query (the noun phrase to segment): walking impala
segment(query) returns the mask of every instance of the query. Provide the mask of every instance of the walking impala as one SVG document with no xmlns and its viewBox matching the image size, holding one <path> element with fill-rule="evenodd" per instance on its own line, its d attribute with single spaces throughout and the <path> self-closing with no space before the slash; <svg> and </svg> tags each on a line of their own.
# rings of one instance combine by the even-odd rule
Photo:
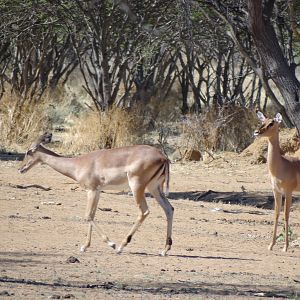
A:
<svg viewBox="0 0 300 300">
<path fill-rule="evenodd" d="M 158 202 L 165 212 L 167 219 L 167 235 L 165 248 L 161 253 L 162 257 L 166 255 L 167 251 L 171 249 L 172 241 L 171 236 L 172 232 L 173 208 L 164 194 L 162 190 L 163 183 L 166 183 L 166 193 L 168 192 L 169 186 L 169 160 L 157 149 L 153 147 L 145 145 L 141 145 L 112 149 L 97 150 L 87 154 L 75 157 L 69 158 L 61 156 L 49 150 L 42 145 L 50 142 L 52 137 L 52 133 L 45 133 L 34 142 L 26 153 L 24 160 L 24 165 L 19 169 L 20 173 L 24 173 L 40 162 L 44 163 L 48 165 L 58 172 L 75 180 L 83 187 L 87 190 L 87 196 L 88 200 L 85 214 L 85 218 L 88 222 L 88 231 L 86 241 L 81 248 L 82 253 L 90 246 L 91 242 L 92 226 L 107 244 L 115 249 L 117 245 L 108 238 L 94 221 L 96 211 L 99 199 L 100 191 L 113 186 L 117 186 L 128 182 L 136 202 L 140 211 L 139 215 L 135 223 L 117 250 L 119 254 L 127 244 L 131 241 L 132 237 L 149 213 L 144 193 L 146 188 Z"/>
<path fill-rule="evenodd" d="M 281 114 L 277 114 L 274 119 L 266 118 L 261 112 L 257 112 L 258 117 L 262 123 L 261 127 L 255 131 L 254 135 L 266 137 L 268 138 L 268 151 L 267 160 L 275 202 L 275 215 L 272 241 L 269 246 L 269 250 L 272 250 L 273 246 L 275 245 L 278 220 L 282 204 L 282 195 L 285 195 L 284 213 L 285 225 L 285 243 L 283 251 L 287 251 L 289 242 L 288 237 L 288 229 L 289 215 L 292 202 L 292 191 L 300 191 L 300 159 L 291 157 L 282 156 L 279 143 L 279 127 L 282 120 Z"/>
</svg>

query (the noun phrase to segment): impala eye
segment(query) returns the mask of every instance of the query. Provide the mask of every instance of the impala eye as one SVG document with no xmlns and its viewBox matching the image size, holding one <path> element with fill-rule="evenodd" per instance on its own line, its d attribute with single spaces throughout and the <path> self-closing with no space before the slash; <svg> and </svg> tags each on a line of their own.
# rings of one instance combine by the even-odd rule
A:
<svg viewBox="0 0 300 300">
<path fill-rule="evenodd" d="M 268 124 L 267 128 L 269 128 L 273 126 L 274 125 L 274 121 L 272 121 L 272 122 Z"/>
<path fill-rule="evenodd" d="M 26 155 L 32 155 L 32 152 L 30 148 L 26 153 Z"/>
</svg>

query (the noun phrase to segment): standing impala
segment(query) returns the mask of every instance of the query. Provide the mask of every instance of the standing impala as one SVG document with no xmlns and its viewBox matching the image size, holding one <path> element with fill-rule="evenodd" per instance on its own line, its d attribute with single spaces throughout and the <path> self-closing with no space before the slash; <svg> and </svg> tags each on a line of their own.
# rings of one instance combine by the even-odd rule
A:
<svg viewBox="0 0 300 300">
<path fill-rule="evenodd" d="M 258 117 L 262 123 L 261 127 L 255 131 L 254 135 L 266 137 L 268 138 L 268 151 L 267 160 L 275 202 L 275 214 L 273 234 L 272 241 L 268 249 L 271 250 L 275 244 L 278 221 L 279 216 L 282 204 L 282 195 L 285 195 L 284 213 L 285 225 L 285 243 L 283 251 L 287 251 L 289 242 L 288 237 L 288 227 L 289 215 L 292 202 L 292 191 L 300 191 L 300 159 L 291 157 L 286 157 L 281 155 L 281 151 L 279 143 L 279 127 L 282 120 L 281 114 L 277 113 L 274 119 L 266 118 L 261 112 L 257 112 Z"/>
<path fill-rule="evenodd" d="M 107 237 L 94 221 L 94 219 L 101 191 L 112 186 L 117 186 L 127 182 L 132 191 L 135 200 L 140 211 L 139 215 L 135 223 L 117 250 L 119 254 L 127 244 L 131 241 L 132 237 L 149 213 L 144 193 L 147 188 L 163 209 L 167 218 L 167 235 L 165 248 L 161 253 L 162 257 L 166 255 L 167 251 L 171 249 L 172 241 L 171 236 L 172 232 L 173 208 L 161 189 L 164 183 L 166 183 L 166 194 L 169 188 L 169 160 L 157 149 L 153 147 L 145 145 L 141 145 L 112 149 L 97 150 L 87 154 L 70 158 L 60 156 L 41 145 L 51 142 L 52 133 L 45 133 L 34 142 L 26 153 L 24 160 L 24 164 L 19 170 L 22 174 L 40 162 L 45 163 L 58 172 L 75 180 L 83 187 L 87 190 L 87 196 L 88 200 L 85 214 L 85 218 L 88 222 L 88 232 L 86 241 L 81 248 L 82 253 L 90 246 L 91 242 L 92 226 L 107 244 L 115 249 L 116 245 Z"/>
</svg>

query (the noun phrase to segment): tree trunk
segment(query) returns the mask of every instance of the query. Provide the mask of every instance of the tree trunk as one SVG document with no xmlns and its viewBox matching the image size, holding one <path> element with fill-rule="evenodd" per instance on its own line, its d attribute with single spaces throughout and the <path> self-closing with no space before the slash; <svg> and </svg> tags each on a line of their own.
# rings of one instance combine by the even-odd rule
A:
<svg viewBox="0 0 300 300">
<path fill-rule="evenodd" d="M 265 11 L 269 14 L 267 15 L 263 14 L 263 9 L 262 0 L 248 0 L 249 20 L 249 27 L 253 37 L 262 64 L 267 74 L 273 81 L 279 90 L 284 100 L 288 116 L 296 127 L 299 135 L 300 131 L 300 84 L 288 64 L 283 54 L 277 39 L 276 35 L 269 18 L 272 8 L 273 0 L 267 2 L 268 10 Z"/>
</svg>

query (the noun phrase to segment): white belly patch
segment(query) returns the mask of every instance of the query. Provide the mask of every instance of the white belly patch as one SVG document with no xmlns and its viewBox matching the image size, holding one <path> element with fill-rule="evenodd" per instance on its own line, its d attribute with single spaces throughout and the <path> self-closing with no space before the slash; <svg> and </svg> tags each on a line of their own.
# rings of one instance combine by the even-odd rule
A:
<svg viewBox="0 0 300 300">
<path fill-rule="evenodd" d="M 111 185 L 109 184 L 99 187 L 99 190 L 117 190 L 121 191 L 126 190 L 130 190 L 130 188 L 128 184 L 128 182 L 122 182 L 124 183 L 116 184 L 111 184 Z"/>
</svg>

